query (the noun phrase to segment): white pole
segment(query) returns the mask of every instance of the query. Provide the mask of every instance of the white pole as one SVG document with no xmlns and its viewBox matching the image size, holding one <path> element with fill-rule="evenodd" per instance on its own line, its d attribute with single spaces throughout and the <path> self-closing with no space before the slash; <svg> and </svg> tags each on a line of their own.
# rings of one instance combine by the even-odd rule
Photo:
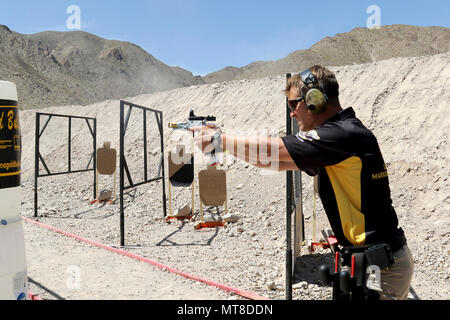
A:
<svg viewBox="0 0 450 320">
<path fill-rule="evenodd" d="M 26 257 L 21 212 L 21 138 L 19 118 L 19 109 L 17 103 L 17 90 L 15 84 L 7 81 L 0 81 L 0 300 L 25 300 L 28 296 L 28 282 Z"/>
</svg>

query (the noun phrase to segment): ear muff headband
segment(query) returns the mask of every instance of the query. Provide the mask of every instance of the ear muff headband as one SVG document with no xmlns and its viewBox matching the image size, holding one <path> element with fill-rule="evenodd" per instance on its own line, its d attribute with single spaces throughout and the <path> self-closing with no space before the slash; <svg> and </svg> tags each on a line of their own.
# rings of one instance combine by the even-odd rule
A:
<svg viewBox="0 0 450 320">
<path fill-rule="evenodd" d="M 327 96 L 320 88 L 319 82 L 315 76 L 311 72 L 309 68 L 299 74 L 303 82 L 305 87 L 309 88 L 309 85 L 312 84 L 314 88 L 309 89 L 305 97 L 305 102 L 308 109 L 314 114 L 318 114 L 323 113 L 326 109 L 326 105 L 328 100 Z"/>
</svg>

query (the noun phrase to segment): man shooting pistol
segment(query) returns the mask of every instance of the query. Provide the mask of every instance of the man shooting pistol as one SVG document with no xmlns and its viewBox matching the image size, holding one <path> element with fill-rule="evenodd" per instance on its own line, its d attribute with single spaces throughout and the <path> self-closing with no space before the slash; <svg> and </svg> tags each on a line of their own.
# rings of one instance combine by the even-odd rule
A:
<svg viewBox="0 0 450 320">
<path fill-rule="evenodd" d="M 290 111 L 290 117 L 296 120 L 300 130 L 297 135 L 288 135 L 281 138 L 260 136 L 256 137 L 231 135 L 209 127 L 195 127 L 190 130 L 198 132 L 194 142 L 203 150 L 208 150 L 210 144 L 218 145 L 235 156 L 258 167 L 265 168 L 267 158 L 276 163 L 271 168 L 278 171 L 301 170 L 312 176 L 317 176 L 319 193 L 323 206 L 340 247 L 345 267 L 352 267 L 365 290 L 367 270 L 374 266 L 380 269 L 380 287 L 376 289 L 377 298 L 385 300 L 407 299 L 414 268 L 414 260 L 408 247 L 404 231 L 399 227 L 397 215 L 392 203 L 387 169 L 376 136 L 357 118 L 353 107 L 342 108 L 339 99 L 339 85 L 334 73 L 325 67 L 316 65 L 290 77 L 284 91 Z M 258 154 L 256 159 L 251 159 L 251 150 L 267 150 Z M 350 286 L 341 290 L 347 292 Z M 366 297 L 365 293 L 357 296 Z"/>
<path fill-rule="evenodd" d="M 179 123 L 169 123 L 169 128 L 176 129 L 188 130 L 192 131 L 193 127 L 194 128 L 205 126 L 211 128 L 216 128 L 216 125 L 211 122 L 216 121 L 216 117 L 207 115 L 206 117 L 200 116 L 196 116 L 193 110 L 190 110 L 188 121 Z M 221 152 L 220 146 L 213 143 L 218 140 L 213 137 L 211 141 L 212 150 L 205 150 L 205 154 L 211 158 L 211 166 L 214 166 L 220 163 L 216 155 L 216 151 Z"/>
</svg>

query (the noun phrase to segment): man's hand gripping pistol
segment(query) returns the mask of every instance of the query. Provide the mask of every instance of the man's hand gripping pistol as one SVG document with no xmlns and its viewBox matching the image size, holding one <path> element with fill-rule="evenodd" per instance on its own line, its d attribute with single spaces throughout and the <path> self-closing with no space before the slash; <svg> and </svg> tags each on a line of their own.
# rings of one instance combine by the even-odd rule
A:
<svg viewBox="0 0 450 320">
<path fill-rule="evenodd" d="M 190 130 L 191 128 L 205 126 L 211 126 L 215 127 L 215 124 L 210 122 L 216 121 L 216 117 L 212 116 L 208 116 L 204 117 L 195 115 L 193 110 L 191 110 L 189 116 L 188 121 L 179 123 L 169 123 L 169 128 L 175 129 Z M 215 147 L 211 153 L 205 154 L 210 156 L 211 161 L 210 166 L 214 166 L 220 163 L 216 155 L 216 151 L 217 147 Z"/>
</svg>

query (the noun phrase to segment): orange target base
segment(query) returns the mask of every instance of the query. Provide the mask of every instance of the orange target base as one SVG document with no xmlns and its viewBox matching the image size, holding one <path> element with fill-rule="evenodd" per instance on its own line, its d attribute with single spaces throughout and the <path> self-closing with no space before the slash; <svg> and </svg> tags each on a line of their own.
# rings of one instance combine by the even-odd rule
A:
<svg viewBox="0 0 450 320">
<path fill-rule="evenodd" d="M 224 221 L 214 221 L 212 222 L 201 222 L 197 223 L 194 227 L 195 230 L 199 230 L 205 228 L 223 227 L 228 223 Z"/>
</svg>

